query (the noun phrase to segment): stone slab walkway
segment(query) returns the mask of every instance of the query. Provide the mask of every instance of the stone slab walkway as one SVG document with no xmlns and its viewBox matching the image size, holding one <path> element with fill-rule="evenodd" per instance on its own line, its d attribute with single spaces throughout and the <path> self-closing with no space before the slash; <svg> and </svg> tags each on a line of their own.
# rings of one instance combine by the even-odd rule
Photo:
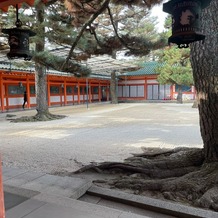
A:
<svg viewBox="0 0 218 218">
<path fill-rule="evenodd" d="M 202 217 L 209 218 L 213 218 L 218 217 L 218 213 L 210 211 L 186 206 L 175 203 L 129 194 L 119 191 L 101 188 L 93 186 L 90 180 L 80 178 L 55 176 L 42 173 L 36 173 L 21 169 L 3 167 L 3 179 L 5 196 L 6 214 L 6 218 L 70 218 L 74 217 L 79 218 L 142 218 L 151 217 L 156 218 L 191 217 L 198 218 Z M 104 199 L 104 205 L 78 200 L 80 197 L 84 196 L 85 193 L 100 197 Z M 135 206 L 137 208 L 143 209 L 139 214 L 136 209 L 133 211 L 122 210 L 124 206 L 117 204 L 119 203 Z M 114 205 L 116 204 L 120 206 L 112 208 L 109 201 L 106 200 L 112 200 Z"/>
<path fill-rule="evenodd" d="M 147 217 L 123 211 L 76 200 L 84 194 L 91 186 L 91 182 L 84 179 L 68 177 L 62 177 L 39 173 L 30 172 L 26 170 L 4 167 L 3 168 L 3 178 L 5 195 L 6 213 L 6 218 L 70 218 L 74 217 L 79 218 L 137 218 Z"/>
</svg>

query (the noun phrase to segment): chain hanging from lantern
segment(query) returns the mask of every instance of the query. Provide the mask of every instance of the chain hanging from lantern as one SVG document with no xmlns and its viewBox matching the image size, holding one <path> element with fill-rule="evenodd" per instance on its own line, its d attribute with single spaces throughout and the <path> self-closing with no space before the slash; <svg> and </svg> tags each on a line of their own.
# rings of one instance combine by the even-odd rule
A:
<svg viewBox="0 0 218 218">
<path fill-rule="evenodd" d="M 205 34 L 201 33 L 200 26 L 200 16 L 201 10 L 208 6 L 210 4 L 211 0 L 171 0 L 168 2 L 163 4 L 163 11 L 168 13 L 172 15 L 172 36 L 169 37 L 168 42 L 177 44 L 179 48 L 185 48 L 189 47 L 189 44 L 193 42 L 203 40 L 205 39 Z"/>
<path fill-rule="evenodd" d="M 22 24 L 22 23 L 18 17 L 18 5 L 16 5 L 16 23 L 15 21 L 16 28 L 6 29 L 2 29 L 2 32 L 9 35 L 9 39 L 8 40 L 10 48 L 10 52 L 7 55 L 8 58 L 11 59 L 23 58 L 25 60 L 31 60 L 32 57 L 29 50 L 29 37 L 35 36 L 36 34 L 36 33 L 28 29 L 21 28 Z"/>
</svg>

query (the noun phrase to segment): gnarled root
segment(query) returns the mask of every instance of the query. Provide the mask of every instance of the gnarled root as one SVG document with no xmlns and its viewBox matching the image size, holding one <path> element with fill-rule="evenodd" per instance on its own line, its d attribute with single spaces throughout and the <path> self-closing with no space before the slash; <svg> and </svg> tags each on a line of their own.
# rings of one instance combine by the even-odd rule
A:
<svg viewBox="0 0 218 218">
<path fill-rule="evenodd" d="M 11 122 L 30 122 L 43 121 L 47 121 L 52 120 L 61 119 L 67 116 L 61 115 L 57 115 L 51 114 L 51 113 L 47 111 L 48 112 L 40 113 L 35 114 L 37 115 L 31 116 L 24 116 L 17 118 L 11 119 Z"/>
<path fill-rule="evenodd" d="M 117 162 L 113 163 L 109 162 L 99 163 L 101 164 L 93 163 L 73 173 L 81 173 L 88 170 L 94 170 L 101 173 L 112 173 L 117 175 L 115 179 L 105 181 L 105 184 L 99 181 L 95 181 L 95 184 L 101 186 L 107 185 L 105 186 L 112 188 L 121 189 L 133 193 L 167 199 L 192 205 L 202 207 L 209 208 L 218 211 L 218 163 L 204 163 L 204 155 L 202 149 L 192 148 L 178 148 L 171 150 L 149 149 L 148 147 L 143 154 L 139 154 L 127 159 L 122 163 Z"/>
<path fill-rule="evenodd" d="M 155 153 L 150 150 L 147 154 L 137 155 L 134 156 L 125 160 L 124 163 L 114 162 L 106 162 L 98 164 L 97 163 L 93 163 L 89 165 L 85 166 L 74 173 L 80 173 L 91 169 L 95 170 L 99 172 L 107 170 L 122 170 L 123 172 L 128 174 L 141 173 L 151 178 L 160 178 L 177 177 L 199 169 L 204 160 L 202 150 L 200 149 L 180 148 L 176 148 L 178 149 L 171 150 Z"/>
</svg>

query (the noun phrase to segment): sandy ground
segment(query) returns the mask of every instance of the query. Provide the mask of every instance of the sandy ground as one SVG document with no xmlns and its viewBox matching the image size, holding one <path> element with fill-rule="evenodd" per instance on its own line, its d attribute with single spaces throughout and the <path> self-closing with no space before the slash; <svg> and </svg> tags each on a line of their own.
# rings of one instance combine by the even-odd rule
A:
<svg viewBox="0 0 218 218">
<path fill-rule="evenodd" d="M 16 167 L 49 173 L 64 172 L 71 172 L 80 168 L 83 164 L 87 164 L 91 162 L 116 161 L 121 161 L 126 158 L 131 156 L 132 153 L 142 153 L 142 147 L 151 147 L 172 148 L 185 146 L 188 147 L 202 147 L 202 140 L 200 135 L 198 110 L 191 108 L 192 104 L 154 103 L 119 104 L 115 105 L 105 103 L 103 104 L 91 104 L 87 105 L 71 106 L 50 108 L 50 112 L 56 114 L 67 115 L 65 119 L 44 122 L 24 123 L 13 123 L 6 119 L 7 114 L 17 115 L 15 117 L 34 115 L 36 110 L 26 110 L 9 112 L 0 114 L 0 151 L 4 166 Z"/>
</svg>

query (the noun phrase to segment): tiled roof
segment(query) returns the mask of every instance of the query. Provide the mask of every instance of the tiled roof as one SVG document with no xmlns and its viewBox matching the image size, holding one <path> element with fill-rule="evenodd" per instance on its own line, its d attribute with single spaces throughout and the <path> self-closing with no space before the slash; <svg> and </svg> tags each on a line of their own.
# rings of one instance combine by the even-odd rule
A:
<svg viewBox="0 0 218 218">
<path fill-rule="evenodd" d="M 127 71 L 139 69 L 138 65 L 136 65 L 128 61 L 121 60 L 115 59 L 107 55 L 95 56 L 94 55 L 92 56 L 86 60 L 80 62 L 81 66 L 87 67 L 91 70 L 91 74 L 97 74 L 101 76 L 106 76 L 106 77 L 110 76 L 110 73 L 114 71 L 121 73 Z M 13 70 L 17 70 L 28 71 L 31 69 L 27 69 L 24 67 L 19 67 L 19 68 L 14 66 L 9 62 L 6 54 L 9 50 L 10 49 L 3 51 L 0 52 L 0 69 L 7 69 L 11 68 Z M 71 47 L 69 46 L 59 46 L 61 47 L 57 47 L 54 49 L 50 49 L 50 52 L 56 56 L 67 57 L 70 51 Z M 17 58 L 16 60 L 12 60 L 15 61 L 19 61 Z M 58 73 L 58 71 L 52 70 L 57 73 Z M 32 66 L 34 66 L 34 64 L 32 61 Z M 63 74 L 63 72 L 59 72 L 59 73 Z M 33 69 L 31 68 L 34 72 L 34 67 Z"/>
<path fill-rule="evenodd" d="M 23 67 L 21 66 L 19 67 L 10 62 L 0 61 L 0 70 L 4 70 L 9 72 L 12 71 L 17 71 L 31 73 L 35 73 L 35 68 L 34 66 L 28 67 Z M 111 75 L 103 70 L 108 70 L 107 66 L 106 69 L 102 68 L 100 68 L 100 66 L 98 63 L 99 67 L 99 72 L 96 70 L 97 72 L 92 73 L 87 77 L 91 78 L 108 79 L 112 78 L 111 77 Z M 49 74 L 63 76 L 73 76 L 73 74 L 72 73 L 62 72 L 51 69 L 46 69 L 46 73 Z M 124 67 L 128 67 L 130 69 L 131 65 L 122 65 L 122 61 L 121 64 L 118 66 L 116 67 L 123 67 L 124 70 Z M 110 60 L 108 63 L 110 64 Z M 114 61 L 113 64 L 115 63 Z M 102 70 L 101 72 L 100 69 Z"/>
<path fill-rule="evenodd" d="M 139 67 L 131 62 L 122 60 L 114 59 L 108 55 L 101 55 L 97 56 L 93 55 L 91 57 L 84 61 L 79 62 L 84 66 L 90 68 L 92 73 L 97 74 L 107 75 L 108 77 L 109 73 L 110 73 L 114 71 L 120 72 L 124 72 L 126 71 L 139 69 Z M 56 56 L 67 57 L 71 49 L 71 47 L 69 46 L 61 46 L 57 47 L 57 46 L 53 49 L 49 51 Z M 81 51 L 75 51 L 77 52 L 82 54 Z"/>
<path fill-rule="evenodd" d="M 132 71 L 128 72 L 122 74 L 122 76 L 136 76 L 151 75 L 155 75 L 159 74 L 156 70 L 157 67 L 161 65 L 160 63 L 153 61 L 155 62 L 147 62 L 143 64 L 142 68 L 136 71 Z"/>
<path fill-rule="evenodd" d="M 4 62 L 0 61 L 0 69 L 2 70 L 11 71 L 15 71 L 30 72 L 35 72 L 35 68 L 31 67 L 19 67 L 14 65 L 10 62 Z"/>
</svg>

